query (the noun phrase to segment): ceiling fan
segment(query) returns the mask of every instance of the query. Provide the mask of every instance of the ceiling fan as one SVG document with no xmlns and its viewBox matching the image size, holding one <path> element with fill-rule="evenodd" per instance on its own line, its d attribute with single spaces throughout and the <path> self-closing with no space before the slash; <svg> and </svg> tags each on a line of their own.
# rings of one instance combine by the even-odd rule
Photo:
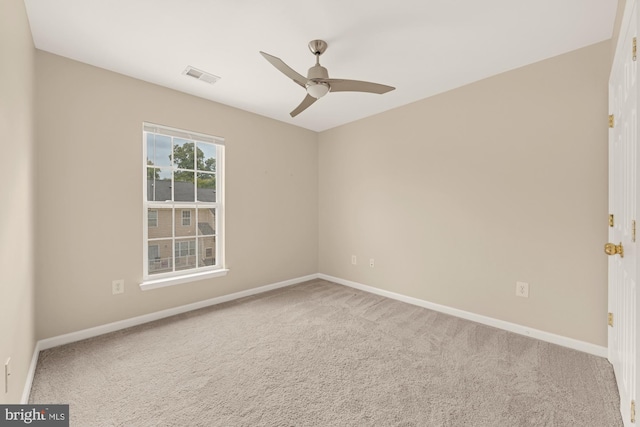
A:
<svg viewBox="0 0 640 427">
<path fill-rule="evenodd" d="M 396 88 L 380 84 L 362 81 L 329 78 L 327 69 L 319 64 L 319 57 L 326 51 L 328 44 L 322 40 L 313 40 L 307 45 L 316 58 L 316 64 L 308 70 L 307 78 L 294 70 L 284 63 L 281 59 L 261 51 L 262 56 L 270 62 L 275 67 L 284 74 L 306 90 L 307 94 L 299 106 L 294 109 L 290 114 L 293 118 L 310 106 L 318 99 L 330 92 L 342 92 L 346 91 L 357 92 L 366 92 L 370 93 L 383 94 Z"/>
</svg>

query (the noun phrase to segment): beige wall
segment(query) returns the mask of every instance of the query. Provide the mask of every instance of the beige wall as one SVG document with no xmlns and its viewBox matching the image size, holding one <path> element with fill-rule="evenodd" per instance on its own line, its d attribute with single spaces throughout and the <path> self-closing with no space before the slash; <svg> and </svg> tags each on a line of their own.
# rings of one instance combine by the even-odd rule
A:
<svg viewBox="0 0 640 427">
<path fill-rule="evenodd" d="M 317 134 L 313 132 L 93 67 L 37 50 L 36 57 L 36 82 L 37 196 L 39 202 L 37 216 L 37 338 L 42 339 L 251 288 L 316 273 L 318 244 L 317 163 Z M 142 292 L 138 286 L 142 277 L 142 147 L 141 126 L 144 121 L 220 136 L 226 138 L 226 259 L 230 273 L 225 277 Z M 112 279 L 125 279 L 125 294 L 111 296 Z"/>
<path fill-rule="evenodd" d="M 498 319 L 601 345 L 606 345 L 607 261 L 602 249 L 607 237 L 607 85 L 611 42 L 607 41 L 500 75 L 319 134 L 319 266 L 322 273 Z M 516 280 L 530 283 L 529 299 L 514 296 Z M 375 268 L 369 268 L 367 259 L 375 258 Z M 358 256 L 358 265 L 351 265 L 351 255 Z"/>
<path fill-rule="evenodd" d="M 606 85 L 610 44 L 606 42 L 507 73 L 361 121 L 317 134 L 42 52 L 37 52 L 37 195 L 42 204 L 37 216 L 38 246 L 38 338 L 49 337 L 319 271 L 407 295 L 605 346 L 607 329 L 601 320 L 606 310 L 606 261 L 600 251 L 606 236 L 606 155 Z M 231 273 L 225 278 L 145 292 L 139 291 L 142 255 L 140 125 L 143 120 L 226 137 L 227 143 L 227 258 Z M 530 299 L 515 298 L 514 291 L 517 280 L 531 283 Z M 126 294 L 112 297 L 109 283 L 118 277 L 126 280 Z M 349 264 L 353 253 L 360 259 L 357 267 Z M 376 268 L 368 268 L 367 258 L 376 258 Z M 64 159 L 73 159 L 73 167 L 64 168 Z M 101 247 L 90 247 L 99 239 Z"/>
<path fill-rule="evenodd" d="M 0 211 L 0 269 L 2 276 L 0 283 L 0 371 L 0 403 L 19 403 L 34 347 L 33 274 L 33 227 L 32 223 L 33 201 L 33 136 L 32 132 L 33 106 L 34 49 L 23 1 L 19 0 L 1 0 L 0 5 L 0 148 L 3 160 L 0 170 L 0 181 L 2 185 L 2 199 Z M 4 391 L 4 364 L 10 356 L 11 376 L 9 382 L 9 394 Z"/>
</svg>

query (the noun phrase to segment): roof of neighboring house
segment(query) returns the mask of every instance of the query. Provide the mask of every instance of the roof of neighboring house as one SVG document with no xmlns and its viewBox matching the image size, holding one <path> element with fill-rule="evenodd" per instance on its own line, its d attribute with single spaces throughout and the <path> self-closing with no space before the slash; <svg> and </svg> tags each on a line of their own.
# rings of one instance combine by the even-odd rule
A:
<svg viewBox="0 0 640 427">
<path fill-rule="evenodd" d="M 151 201 L 161 201 L 172 200 L 171 193 L 171 181 L 165 180 L 156 180 L 154 181 L 147 181 L 147 198 Z M 193 183 L 187 182 L 175 182 L 174 195 L 174 201 L 194 201 L 194 192 L 195 188 Z M 198 201 L 207 202 L 216 202 L 216 193 L 215 189 L 205 188 L 198 188 Z"/>
<path fill-rule="evenodd" d="M 212 235 L 214 234 L 214 230 L 212 226 L 209 223 L 205 222 L 199 222 L 198 224 L 198 228 L 200 231 L 201 235 Z"/>
</svg>

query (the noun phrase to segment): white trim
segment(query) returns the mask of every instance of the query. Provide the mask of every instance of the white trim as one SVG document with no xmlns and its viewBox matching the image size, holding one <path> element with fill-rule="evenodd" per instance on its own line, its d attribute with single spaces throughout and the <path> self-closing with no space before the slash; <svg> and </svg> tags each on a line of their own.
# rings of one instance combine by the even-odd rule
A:
<svg viewBox="0 0 640 427">
<path fill-rule="evenodd" d="M 94 337 L 108 333 L 135 326 L 176 315 L 245 297 L 293 285 L 318 278 L 317 274 L 310 275 L 271 284 L 197 302 L 152 313 L 107 324 L 38 341 L 40 350 L 44 350 L 66 344 Z"/>
<path fill-rule="evenodd" d="M 25 405 L 28 401 L 36 369 L 40 351 L 94 337 L 202 308 L 277 289 L 316 279 L 321 279 L 429 309 L 534 338 L 605 358 L 607 357 L 607 348 L 600 346 L 511 323 L 410 297 L 324 274 L 317 273 L 264 286 L 160 311 L 79 331 L 41 340 L 36 343 L 34 352 L 25 383 L 21 403 Z"/>
<path fill-rule="evenodd" d="M 634 14 L 631 13 L 637 1 L 633 0 L 634 1 L 625 1 L 623 14 L 621 19 L 619 32 L 614 53 L 614 59 L 616 53 L 622 51 L 624 42 L 624 36 L 630 24 L 630 20 L 635 18 Z M 611 76 L 615 70 L 612 65 L 609 76 L 609 80 L 611 80 Z"/>
<path fill-rule="evenodd" d="M 222 267 L 225 266 L 226 248 L 225 236 L 226 232 L 225 225 L 226 227 L 225 217 L 226 213 L 226 195 L 225 158 L 225 145 L 219 145 L 216 150 L 216 170 L 215 174 L 216 178 L 216 203 L 220 205 L 215 207 L 215 245 L 214 249 L 216 264 Z M 222 180 L 218 179 L 222 175 Z"/>
<path fill-rule="evenodd" d="M 461 318 L 537 339 L 601 357 L 606 358 L 609 350 L 605 347 L 582 341 L 535 329 L 509 322 L 430 302 L 416 298 L 380 289 L 359 283 L 323 274 L 318 274 L 318 278 L 400 301 L 447 314 Z"/>
<path fill-rule="evenodd" d="M 203 133 L 185 130 L 171 127 L 159 124 L 155 124 L 150 122 L 143 122 L 143 132 L 149 132 L 171 137 L 176 137 L 197 142 L 203 142 L 224 145 L 225 140 L 224 138 Z"/>
<path fill-rule="evenodd" d="M 212 278 L 225 276 L 230 271 L 227 269 L 220 269 L 216 270 L 209 270 L 207 271 L 170 277 L 161 278 L 153 280 L 146 280 L 139 284 L 140 287 L 143 291 L 160 288 L 197 281 Z"/>
<path fill-rule="evenodd" d="M 29 399 L 40 351 L 117 331 L 179 314 L 257 294 L 297 284 L 318 278 L 318 274 L 313 274 L 306 276 L 300 277 L 222 296 L 190 304 L 172 308 L 91 328 L 54 337 L 37 341 L 27 375 L 21 400 L 21 404 L 27 404 Z"/>
<path fill-rule="evenodd" d="M 41 341 L 37 341 L 35 345 L 31 363 L 30 363 L 20 403 L 23 404 L 28 404 L 29 399 L 34 377 L 36 372 L 37 364 L 41 347 Z"/>
</svg>

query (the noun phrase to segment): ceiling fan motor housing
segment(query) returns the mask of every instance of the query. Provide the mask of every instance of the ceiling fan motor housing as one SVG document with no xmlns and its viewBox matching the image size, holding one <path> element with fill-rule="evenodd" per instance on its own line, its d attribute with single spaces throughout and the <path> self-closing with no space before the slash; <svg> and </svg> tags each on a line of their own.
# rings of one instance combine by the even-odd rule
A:
<svg viewBox="0 0 640 427">
<path fill-rule="evenodd" d="M 326 79 L 328 78 L 328 72 L 326 68 L 320 65 L 316 65 L 310 68 L 309 68 L 307 77 L 309 80 Z"/>
</svg>

